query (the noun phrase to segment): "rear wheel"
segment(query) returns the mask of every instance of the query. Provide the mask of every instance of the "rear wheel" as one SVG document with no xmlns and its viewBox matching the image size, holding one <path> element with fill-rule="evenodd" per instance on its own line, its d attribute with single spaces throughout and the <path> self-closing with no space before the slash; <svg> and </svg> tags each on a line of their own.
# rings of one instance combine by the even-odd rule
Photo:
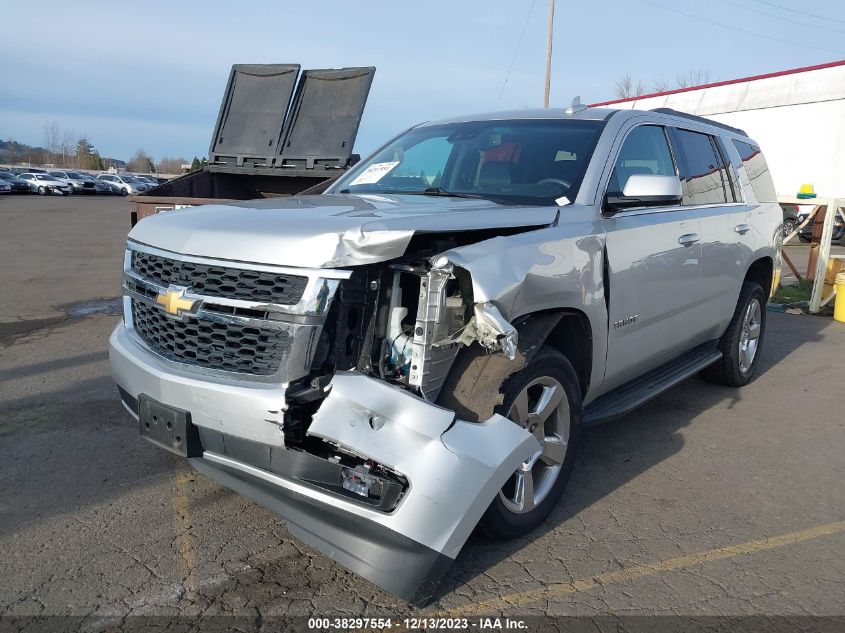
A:
<svg viewBox="0 0 845 633">
<path fill-rule="evenodd" d="M 496 410 L 529 431 L 538 441 L 538 450 L 513 473 L 494 499 L 479 524 L 483 530 L 495 538 L 514 538 L 525 534 L 539 525 L 550 513 L 559 499 L 570 477 L 580 437 L 581 405 L 580 386 L 575 372 L 567 358 L 553 348 L 543 347 L 526 367 L 507 380 L 503 388 L 503 404 Z"/>
<path fill-rule="evenodd" d="M 721 359 L 706 369 L 702 374 L 706 379 L 715 383 L 735 387 L 743 386 L 752 380 L 758 363 L 763 342 L 766 322 L 765 295 L 759 284 L 747 280 L 743 285 L 733 317 L 726 331 L 719 342 L 719 348 L 723 355 Z"/>
</svg>

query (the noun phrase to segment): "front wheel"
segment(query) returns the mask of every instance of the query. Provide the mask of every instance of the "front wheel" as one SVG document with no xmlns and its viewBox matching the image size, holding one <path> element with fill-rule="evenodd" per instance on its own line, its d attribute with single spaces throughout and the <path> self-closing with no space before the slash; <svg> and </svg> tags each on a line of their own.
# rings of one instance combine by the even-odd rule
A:
<svg viewBox="0 0 845 633">
<path fill-rule="evenodd" d="M 570 477 L 580 437 L 581 407 L 581 391 L 575 371 L 566 357 L 553 348 L 543 347 L 527 366 L 508 379 L 503 387 L 503 404 L 496 410 L 529 431 L 538 441 L 537 451 L 512 474 L 488 508 L 480 523 L 482 530 L 495 538 L 508 539 L 524 535 L 539 525 L 550 513 L 559 499 Z"/>
<path fill-rule="evenodd" d="M 45 195 L 46 193 L 46 188 L 43 186 L 38 186 L 37 191 L 38 194 L 41 195 Z"/>
<path fill-rule="evenodd" d="M 718 343 L 723 358 L 704 370 L 703 375 L 708 381 L 733 387 L 743 386 L 752 380 L 758 363 L 765 333 L 766 317 L 766 297 L 760 285 L 747 280 L 742 287 L 736 308 L 729 326 Z"/>
<path fill-rule="evenodd" d="M 126 188 L 122 188 L 124 189 L 121 189 L 121 194 L 122 196 L 126 196 L 128 195 L 128 191 Z"/>
</svg>

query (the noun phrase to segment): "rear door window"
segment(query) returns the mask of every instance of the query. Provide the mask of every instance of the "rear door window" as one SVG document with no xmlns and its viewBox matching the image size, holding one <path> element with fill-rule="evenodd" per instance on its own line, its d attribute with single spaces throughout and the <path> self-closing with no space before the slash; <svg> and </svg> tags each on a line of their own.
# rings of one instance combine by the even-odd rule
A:
<svg viewBox="0 0 845 633">
<path fill-rule="evenodd" d="M 710 135 L 676 128 L 674 132 L 681 156 L 681 176 L 683 188 L 682 205 L 693 206 L 715 204 L 723 204 L 733 200 L 725 167 Z"/>
<path fill-rule="evenodd" d="M 759 147 L 747 142 L 732 140 L 743 162 L 743 166 L 750 181 L 755 198 L 759 202 L 777 202 L 777 197 L 767 163 Z"/>
</svg>

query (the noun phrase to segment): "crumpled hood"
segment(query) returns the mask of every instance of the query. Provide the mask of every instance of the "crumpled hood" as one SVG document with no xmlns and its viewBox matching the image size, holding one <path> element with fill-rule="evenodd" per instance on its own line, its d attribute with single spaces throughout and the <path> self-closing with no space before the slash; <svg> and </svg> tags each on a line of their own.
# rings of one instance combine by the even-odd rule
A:
<svg viewBox="0 0 845 633">
<path fill-rule="evenodd" d="M 129 233 L 130 239 L 155 247 L 183 254 L 247 262 L 314 268 L 357 265 L 389 260 L 403 255 L 412 236 L 418 232 L 442 232 L 480 229 L 546 226 L 554 222 L 558 212 L 556 207 L 503 206 L 489 201 L 416 195 L 321 195 L 264 199 L 216 205 L 207 205 L 162 213 L 143 219 Z"/>
</svg>

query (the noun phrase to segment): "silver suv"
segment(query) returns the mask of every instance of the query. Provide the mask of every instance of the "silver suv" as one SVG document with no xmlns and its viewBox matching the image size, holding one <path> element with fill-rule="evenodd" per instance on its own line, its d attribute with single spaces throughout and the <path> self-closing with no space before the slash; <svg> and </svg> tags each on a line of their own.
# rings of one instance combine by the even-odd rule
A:
<svg viewBox="0 0 845 633">
<path fill-rule="evenodd" d="M 138 194 L 143 192 L 150 188 L 147 183 L 142 182 L 133 176 L 124 174 L 101 174 L 96 178 L 110 186 L 113 192 L 125 196 Z"/>
<path fill-rule="evenodd" d="M 123 402 L 146 439 L 186 458 L 197 470 L 279 513 L 297 536 L 363 576 L 415 604 L 426 601 L 476 525 L 498 538 L 524 536 L 550 513 L 565 488 L 586 426 L 619 417 L 698 371 L 713 382 L 740 388 L 754 377 L 765 335 L 765 305 L 779 278 L 782 216 L 765 161 L 756 143 L 740 130 L 675 112 L 572 108 L 457 118 L 419 125 L 390 141 L 319 195 L 259 200 L 181 210 L 144 219 L 129 234 L 124 265 L 124 319 L 110 339 L 110 360 Z"/>
</svg>

